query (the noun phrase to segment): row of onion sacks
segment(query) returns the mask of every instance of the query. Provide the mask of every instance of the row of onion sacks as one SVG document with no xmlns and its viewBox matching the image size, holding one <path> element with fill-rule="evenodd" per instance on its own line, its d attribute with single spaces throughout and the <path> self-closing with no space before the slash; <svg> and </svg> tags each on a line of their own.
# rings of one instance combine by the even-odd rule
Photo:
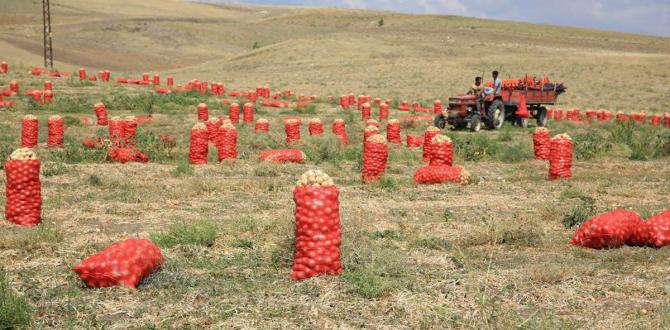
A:
<svg viewBox="0 0 670 330">
<path fill-rule="evenodd" d="M 5 216 L 7 220 L 18 225 L 29 226 L 34 226 L 40 223 L 41 219 L 41 207 L 42 203 L 40 173 L 40 162 L 33 150 L 26 148 L 20 148 L 11 153 L 8 159 L 5 163 L 6 185 L 6 193 Z"/>
<path fill-rule="evenodd" d="M 22 121 L 21 138 L 21 147 L 28 148 L 35 148 L 38 144 L 38 135 L 39 125 L 38 118 L 33 115 L 25 115 Z M 63 120 L 59 115 L 54 115 L 49 117 L 47 125 L 48 136 L 47 139 L 47 148 L 62 148 L 63 144 L 64 127 Z"/>
</svg>

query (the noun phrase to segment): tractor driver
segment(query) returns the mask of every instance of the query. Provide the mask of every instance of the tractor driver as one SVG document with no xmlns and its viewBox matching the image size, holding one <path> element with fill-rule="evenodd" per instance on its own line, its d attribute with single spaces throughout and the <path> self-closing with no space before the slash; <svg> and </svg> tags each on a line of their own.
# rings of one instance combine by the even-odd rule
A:
<svg viewBox="0 0 670 330">
<path fill-rule="evenodd" d="M 478 96 L 482 93 L 483 89 L 483 87 L 481 83 L 482 82 L 482 78 L 478 76 L 475 78 L 475 82 L 474 85 L 471 85 L 470 90 L 466 93 L 469 95 L 474 95 Z"/>
<path fill-rule="evenodd" d="M 497 70 L 492 71 L 493 84 L 493 88 L 485 87 L 482 93 L 480 93 L 477 99 L 477 109 L 478 113 L 481 113 L 481 109 L 485 96 L 491 94 L 500 95 L 502 91 L 502 81 L 498 77 L 499 74 Z"/>
</svg>

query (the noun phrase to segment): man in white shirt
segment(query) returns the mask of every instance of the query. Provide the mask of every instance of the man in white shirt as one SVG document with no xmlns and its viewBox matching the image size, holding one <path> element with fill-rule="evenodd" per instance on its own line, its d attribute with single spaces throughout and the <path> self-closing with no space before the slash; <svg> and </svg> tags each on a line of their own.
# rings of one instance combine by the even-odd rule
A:
<svg viewBox="0 0 670 330">
<path fill-rule="evenodd" d="M 492 93 L 497 96 L 501 95 L 502 89 L 502 80 L 498 77 L 499 75 L 498 71 L 494 70 L 492 73 L 493 83 L 492 88 L 486 87 L 484 88 L 482 93 L 478 96 L 477 101 L 477 112 L 481 114 L 481 108 L 483 103 L 486 96 Z"/>
<path fill-rule="evenodd" d="M 502 80 L 498 78 L 499 73 L 497 72 L 499 71 L 493 71 L 492 73 L 492 77 L 494 82 L 493 84 L 493 88 L 495 92 L 495 95 L 500 95 L 502 91 Z"/>
</svg>

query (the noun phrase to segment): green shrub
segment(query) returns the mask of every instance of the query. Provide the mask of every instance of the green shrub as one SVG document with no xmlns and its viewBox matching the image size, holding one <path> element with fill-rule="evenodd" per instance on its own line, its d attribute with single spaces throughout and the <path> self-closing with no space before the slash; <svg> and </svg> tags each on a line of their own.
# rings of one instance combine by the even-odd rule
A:
<svg viewBox="0 0 670 330">
<path fill-rule="evenodd" d="M 369 299 L 375 299 L 399 286 L 397 280 L 376 274 L 374 272 L 361 270 L 350 272 L 346 272 L 343 277 L 349 284 L 350 290 L 364 298 Z"/>
<path fill-rule="evenodd" d="M 371 239 L 387 239 L 399 241 L 404 241 L 406 237 L 406 235 L 401 231 L 399 230 L 388 229 L 381 231 L 376 231 L 370 234 Z"/>
<path fill-rule="evenodd" d="M 30 307 L 25 298 L 14 293 L 9 284 L 5 270 L 0 267 L 0 329 L 9 329 L 29 327 L 32 322 L 31 311 Z"/>
<path fill-rule="evenodd" d="M 305 141 L 305 145 L 302 149 L 306 155 L 308 160 L 317 164 L 328 162 L 335 164 L 339 163 L 345 156 L 344 151 L 337 137 L 330 135 L 325 135 L 320 137 L 310 138 Z"/>
<path fill-rule="evenodd" d="M 602 136 L 595 130 L 591 130 L 584 134 L 577 135 L 573 137 L 573 145 L 575 158 L 583 160 L 589 160 L 594 158 L 598 155 L 612 151 L 613 144 L 606 138 Z"/>
<path fill-rule="evenodd" d="M 188 224 L 186 223 L 177 223 L 170 226 L 166 231 L 158 233 L 153 233 L 149 236 L 153 242 L 160 247 L 169 248 L 179 245 L 189 245 L 212 246 L 218 233 L 218 227 L 214 222 L 206 220 L 201 220 L 196 222 Z"/>
<path fill-rule="evenodd" d="M 417 240 L 415 243 L 416 246 L 434 250 L 440 250 L 444 251 L 451 250 L 453 244 L 449 240 L 442 238 L 430 237 L 432 238 L 425 238 Z"/>
<path fill-rule="evenodd" d="M 67 113 L 93 113 L 92 105 L 85 99 L 80 97 L 60 96 L 61 97 L 56 96 L 51 104 L 49 104 L 50 111 L 54 113 L 60 114 Z"/>
<path fill-rule="evenodd" d="M 0 249 L 20 249 L 21 251 L 28 252 L 39 249 L 43 247 L 53 247 L 63 241 L 64 236 L 62 232 L 50 224 L 42 223 L 36 228 L 18 228 L 18 227 L 10 229 L 6 238 L 0 241 Z"/>
<path fill-rule="evenodd" d="M 61 175 L 67 173 L 67 169 L 64 164 L 65 163 L 58 161 L 60 162 L 45 162 L 43 166 L 42 167 L 42 173 L 45 177 L 49 177 Z"/>
<path fill-rule="evenodd" d="M 496 153 L 495 158 L 500 161 L 506 163 L 515 163 L 533 159 L 534 155 L 532 148 L 519 143 L 514 145 L 508 146 L 501 146 Z"/>
<path fill-rule="evenodd" d="M 472 134 L 466 136 L 457 138 L 454 142 L 456 153 L 462 157 L 465 161 L 478 161 L 486 157 L 491 157 L 496 155 L 500 149 L 500 145 L 482 134 Z"/>
<path fill-rule="evenodd" d="M 596 210 L 595 205 L 595 201 L 589 197 L 584 196 L 580 198 L 580 202 L 577 206 L 573 207 L 571 211 L 562 218 L 562 224 L 567 228 L 572 228 L 576 227 L 580 225 L 589 218 L 595 215 Z"/>
<path fill-rule="evenodd" d="M 189 161 L 180 161 L 177 166 L 172 170 L 171 175 L 174 177 L 187 176 L 191 176 L 193 173 L 193 167 L 187 162 Z"/>
</svg>

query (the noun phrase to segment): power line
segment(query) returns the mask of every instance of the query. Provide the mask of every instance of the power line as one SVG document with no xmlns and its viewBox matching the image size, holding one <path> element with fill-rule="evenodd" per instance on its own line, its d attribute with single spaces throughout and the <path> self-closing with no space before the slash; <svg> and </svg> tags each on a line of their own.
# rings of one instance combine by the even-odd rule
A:
<svg viewBox="0 0 670 330">
<path fill-rule="evenodd" d="M 53 62 L 52 39 L 51 21 L 50 14 L 50 5 L 49 0 L 42 0 L 43 8 L 43 23 L 44 31 L 43 29 L 44 41 L 44 67 L 53 69 Z"/>
</svg>

